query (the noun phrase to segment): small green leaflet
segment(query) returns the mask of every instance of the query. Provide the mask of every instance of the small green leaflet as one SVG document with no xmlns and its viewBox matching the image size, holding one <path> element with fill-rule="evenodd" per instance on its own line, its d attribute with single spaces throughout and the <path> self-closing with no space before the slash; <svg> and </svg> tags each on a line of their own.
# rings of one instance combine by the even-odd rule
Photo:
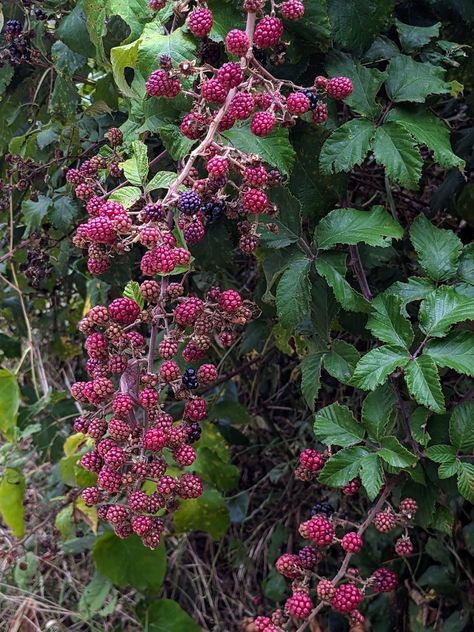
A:
<svg viewBox="0 0 474 632">
<path fill-rule="evenodd" d="M 289 267 L 284 272 L 278 284 L 276 292 L 276 300 L 277 312 L 282 325 L 290 328 L 296 326 L 303 318 L 309 309 L 311 294 L 311 286 L 309 278 L 310 260 L 305 258 L 300 258 L 291 263 Z"/>
<path fill-rule="evenodd" d="M 148 183 L 146 187 L 146 191 L 149 192 L 162 188 L 165 189 L 171 186 L 176 179 L 176 173 L 167 171 L 161 171 L 156 173 L 152 180 Z"/>
<path fill-rule="evenodd" d="M 315 231 L 315 240 L 319 249 L 329 249 L 338 244 L 345 244 L 354 245 L 361 242 L 374 246 L 388 247 L 393 239 L 400 239 L 403 235 L 403 229 L 385 210 L 382 206 L 375 206 L 369 211 L 362 211 L 350 208 L 335 209 L 322 219 Z"/>
<path fill-rule="evenodd" d="M 302 360 L 300 365 L 301 373 L 301 388 L 303 396 L 310 409 L 314 411 L 315 403 L 320 387 L 320 378 L 322 361 L 325 355 L 326 351 L 322 350 L 321 351 L 311 350 Z"/>
<path fill-rule="evenodd" d="M 452 278 L 456 275 L 458 263 L 463 246 L 462 242 L 452 231 L 435 227 L 422 213 L 414 221 L 410 228 L 410 237 L 418 256 L 419 263 L 428 276 L 435 281 L 445 281 Z"/>
<path fill-rule="evenodd" d="M 404 367 L 409 361 L 409 356 L 406 350 L 402 348 L 397 348 L 386 345 L 374 349 L 365 354 L 358 363 L 354 371 L 351 383 L 355 386 L 364 390 L 374 390 L 376 387 L 385 382 L 390 374 L 400 367 Z"/>
<path fill-rule="evenodd" d="M 452 412 L 449 425 L 449 435 L 452 443 L 455 448 L 468 454 L 474 450 L 474 402 L 473 400 L 457 405 Z"/>
<path fill-rule="evenodd" d="M 454 331 L 442 339 L 429 341 L 425 348 L 424 354 L 432 358 L 439 367 L 452 369 L 464 374 L 474 377 L 474 332 L 470 331 Z"/>
<path fill-rule="evenodd" d="M 459 462 L 457 472 L 458 472 L 457 481 L 458 488 L 461 494 L 472 504 L 474 503 L 474 465 L 469 463 L 463 462 Z"/>
<path fill-rule="evenodd" d="M 141 195 L 141 190 L 137 187 L 129 186 L 125 186 L 115 191 L 110 195 L 109 199 L 115 201 L 120 202 L 125 208 L 129 208 L 136 202 L 140 199 Z"/>
<path fill-rule="evenodd" d="M 367 395 L 362 406 L 362 422 L 372 440 L 379 441 L 386 435 L 386 432 L 393 415 L 396 399 L 394 392 L 388 382 Z"/>
<path fill-rule="evenodd" d="M 352 376 L 353 371 L 360 357 L 358 352 L 354 346 L 342 340 L 334 340 L 332 344 L 331 349 L 324 357 L 324 368 L 331 376 L 343 383 L 348 384 Z"/>
<path fill-rule="evenodd" d="M 409 348 L 413 341 L 414 335 L 412 327 L 408 319 L 403 316 L 401 312 L 402 306 L 402 301 L 394 295 L 385 293 L 378 296 L 372 301 L 372 312 L 369 318 L 366 326 L 372 333 L 372 334 L 383 342 L 396 346 Z"/>
<path fill-rule="evenodd" d="M 323 174 L 346 172 L 350 171 L 354 166 L 362 164 L 369 150 L 370 142 L 375 131 L 373 123 L 364 119 L 354 119 L 342 125 L 332 132 L 329 137 L 322 146 L 319 159 L 320 169 Z"/>
<path fill-rule="evenodd" d="M 365 434 L 363 426 L 357 422 L 348 407 L 335 403 L 322 409 L 316 414 L 313 429 L 315 436 L 319 441 L 328 445 L 336 445 L 342 447 L 349 447 L 361 442 Z"/>
<path fill-rule="evenodd" d="M 142 310 L 144 306 L 144 300 L 141 294 L 140 289 L 139 283 L 135 281 L 129 281 L 126 285 L 123 292 L 123 297 L 129 298 L 135 301 L 139 305 Z"/>
<path fill-rule="evenodd" d="M 422 405 L 437 413 L 443 413 L 445 409 L 444 396 L 441 387 L 438 371 L 434 362 L 428 355 L 423 355 L 415 359 L 409 361 L 405 366 L 405 380 L 409 391 L 416 401 Z"/>
<path fill-rule="evenodd" d="M 124 171 L 124 174 L 127 179 L 132 185 L 139 186 L 145 183 L 148 173 L 148 158 L 146 145 L 141 141 L 132 141 L 132 157 L 120 164 Z"/>
<path fill-rule="evenodd" d="M 452 325 L 464 321 L 474 319 L 474 299 L 470 298 L 459 293 L 453 288 L 446 286 L 442 286 L 422 301 L 419 313 L 420 328 L 427 336 L 436 337 L 442 337 L 446 335 Z"/>
<path fill-rule="evenodd" d="M 315 267 L 318 272 L 326 281 L 333 291 L 336 299 L 346 311 L 366 312 L 370 312 L 370 305 L 366 299 L 358 292 L 353 288 L 345 278 L 346 270 L 346 264 L 347 254 L 331 252 L 321 254 L 315 262 Z"/>
<path fill-rule="evenodd" d="M 402 127 L 393 122 L 387 122 L 377 129 L 373 140 L 372 147 L 377 163 L 383 165 L 391 182 L 398 182 L 404 187 L 410 189 L 417 189 L 419 181 L 421 177 L 423 161 L 419 152 L 410 134 Z"/>
<path fill-rule="evenodd" d="M 389 436 L 381 439 L 380 443 L 381 448 L 377 453 L 384 461 L 393 467 L 413 467 L 417 461 L 417 457 L 404 447 L 395 436 Z"/>
<path fill-rule="evenodd" d="M 318 478 L 319 482 L 325 485 L 337 487 L 342 487 L 358 476 L 362 463 L 363 458 L 369 453 L 366 449 L 359 446 L 351 446 L 353 447 L 344 448 L 332 456 L 330 458 L 320 472 Z"/>
<path fill-rule="evenodd" d="M 20 470 L 13 468 L 5 468 L 0 479 L 0 513 L 5 523 L 11 530 L 13 535 L 18 538 L 22 538 L 25 532 L 24 510 L 23 501 L 25 489 L 25 478 L 23 474 Z"/>
<path fill-rule="evenodd" d="M 361 459 L 360 476 L 361 482 L 367 493 L 369 500 L 373 501 L 379 493 L 384 482 L 384 475 L 381 461 L 377 453 L 371 453 Z"/>
<path fill-rule="evenodd" d="M 449 445 L 438 444 L 429 447 L 425 449 L 425 453 L 428 458 L 435 462 L 439 464 L 446 463 L 451 463 L 455 461 L 456 457 L 456 451 L 454 447 Z"/>
</svg>

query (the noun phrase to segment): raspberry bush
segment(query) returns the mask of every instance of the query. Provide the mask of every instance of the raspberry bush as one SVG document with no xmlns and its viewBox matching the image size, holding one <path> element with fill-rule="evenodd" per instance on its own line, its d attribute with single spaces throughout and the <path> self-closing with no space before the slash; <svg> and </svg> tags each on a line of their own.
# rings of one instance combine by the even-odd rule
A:
<svg viewBox="0 0 474 632">
<path fill-rule="evenodd" d="M 5 6 L 0 46 L 1 179 L 0 186 L 1 369 L 0 374 L 0 500 L 5 618 L 12 627 L 75 629 L 166 629 L 300 632 L 311 629 L 462 630 L 471 628 L 474 473 L 473 343 L 474 297 L 471 196 L 472 144 L 472 10 L 468 2 L 354 2 L 295 0 L 155 0 L 123 3 L 112 0 L 24 1 Z"/>
</svg>

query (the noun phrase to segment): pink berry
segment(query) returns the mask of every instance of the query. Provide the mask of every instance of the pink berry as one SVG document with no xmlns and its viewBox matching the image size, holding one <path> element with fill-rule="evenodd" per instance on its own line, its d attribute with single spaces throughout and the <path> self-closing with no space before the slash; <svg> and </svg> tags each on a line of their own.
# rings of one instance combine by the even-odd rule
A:
<svg viewBox="0 0 474 632">
<path fill-rule="evenodd" d="M 208 9 L 203 7 L 194 8 L 189 15 L 188 20 L 188 25 L 191 32 L 197 37 L 206 37 L 211 31 L 213 23 L 213 13 Z"/>
<path fill-rule="evenodd" d="M 411 498 L 407 498 L 400 501 L 399 509 L 400 513 L 404 515 L 407 519 L 412 519 L 416 512 L 417 512 L 418 506 L 417 502 Z"/>
<path fill-rule="evenodd" d="M 393 590 L 397 587 L 398 583 L 398 578 L 397 574 L 393 571 L 389 569 L 383 567 L 378 569 L 374 572 L 370 578 L 373 586 L 374 591 L 380 593 L 385 592 L 389 592 Z"/>
<path fill-rule="evenodd" d="M 312 602 L 308 594 L 302 591 L 295 591 L 285 604 L 285 609 L 291 617 L 298 619 L 306 619 L 311 613 L 313 606 Z"/>
<path fill-rule="evenodd" d="M 269 204 L 267 195 L 262 190 L 256 189 L 249 189 L 244 193 L 242 202 L 244 208 L 248 213 L 253 214 L 257 214 L 264 213 L 267 209 Z"/>
<path fill-rule="evenodd" d="M 363 544 L 362 538 L 355 532 L 349 532 L 344 535 L 341 542 L 341 546 L 346 552 L 355 553 L 359 552 L 362 548 Z"/>
<path fill-rule="evenodd" d="M 147 450 L 155 451 L 159 451 L 165 446 L 167 439 L 166 434 L 161 429 L 157 428 L 151 428 L 144 433 L 143 438 L 143 448 Z"/>
<path fill-rule="evenodd" d="M 227 51 L 231 54 L 241 57 L 245 56 L 247 54 L 250 44 L 249 39 L 245 32 L 241 30 L 237 29 L 232 29 L 227 35 L 225 41 Z"/>
<path fill-rule="evenodd" d="M 236 291 L 231 289 L 222 292 L 219 297 L 219 305 L 225 312 L 229 313 L 233 313 L 237 311 L 240 307 L 242 303 L 242 300 L 239 293 Z"/>
<path fill-rule="evenodd" d="M 197 372 L 197 376 L 200 383 L 204 384 L 208 384 L 213 382 L 217 379 L 218 375 L 217 368 L 212 364 L 204 364 L 199 367 Z"/>
<path fill-rule="evenodd" d="M 313 123 L 318 124 L 324 123 L 327 119 L 329 114 L 327 105 L 323 101 L 318 101 L 315 108 L 311 113 Z"/>
<path fill-rule="evenodd" d="M 215 156 L 208 161 L 207 166 L 208 173 L 213 177 L 218 177 L 226 175 L 229 171 L 229 165 L 227 159 L 219 156 Z"/>
<path fill-rule="evenodd" d="M 228 92 L 228 88 L 221 83 L 218 79 L 214 78 L 202 82 L 204 83 L 201 86 L 201 97 L 209 103 L 219 104 L 223 104 L 225 102 Z"/>
<path fill-rule="evenodd" d="M 237 87 L 243 80 L 243 73 L 242 69 L 239 64 L 232 62 L 226 62 L 218 69 L 217 74 L 217 78 L 220 83 L 227 88 L 231 89 Z"/>
<path fill-rule="evenodd" d="M 285 553 L 278 558 L 275 564 L 275 567 L 278 573 L 290 579 L 295 579 L 302 575 L 302 569 L 301 562 L 299 558 L 296 554 Z"/>
<path fill-rule="evenodd" d="M 377 530 L 382 533 L 388 533 L 396 527 L 396 518 L 392 510 L 388 509 L 384 511 L 377 513 L 374 520 L 374 525 Z"/>
<path fill-rule="evenodd" d="M 185 473 L 180 477 L 179 482 L 178 493 L 181 498 L 186 499 L 190 499 L 197 498 L 202 495 L 203 489 L 202 481 L 197 475 L 189 473 Z"/>
<path fill-rule="evenodd" d="M 326 90 L 329 97 L 334 99 L 339 100 L 343 99 L 347 97 L 351 94 L 353 90 L 353 86 L 352 82 L 349 78 L 345 77 L 335 77 L 328 81 Z"/>
<path fill-rule="evenodd" d="M 301 526 L 304 526 L 304 531 L 307 535 L 306 537 L 319 546 L 327 546 L 331 544 L 334 538 L 334 529 L 332 524 L 326 517 L 317 514 L 308 521 L 304 522 Z"/>
<path fill-rule="evenodd" d="M 330 602 L 334 596 L 336 591 L 335 587 L 331 581 L 325 578 L 322 578 L 317 585 L 316 592 L 318 597 L 323 601 Z"/>
<path fill-rule="evenodd" d="M 234 97 L 233 97 L 229 107 L 229 114 L 231 114 L 234 119 L 241 120 L 245 120 L 251 115 L 254 110 L 255 106 L 255 102 L 254 98 L 250 93 L 246 92 L 237 92 Z"/>
<path fill-rule="evenodd" d="M 397 555 L 402 556 L 408 556 L 413 554 L 414 549 L 413 544 L 409 537 L 403 536 L 396 541 L 395 546 L 395 551 Z"/>
<path fill-rule="evenodd" d="M 340 585 L 336 588 L 335 593 L 331 601 L 332 607 L 336 610 L 343 613 L 348 613 L 357 608 L 363 599 L 363 595 L 359 588 L 353 584 L 348 583 Z"/>
<path fill-rule="evenodd" d="M 311 449 L 307 448 L 302 451 L 299 458 L 300 463 L 303 468 L 311 472 L 316 472 L 322 469 L 325 462 L 323 457 L 318 451 Z"/>
<path fill-rule="evenodd" d="M 132 324 L 137 318 L 141 311 L 139 305 L 134 300 L 127 298 L 120 298 L 113 300 L 109 307 L 109 313 L 111 318 L 120 324 L 127 325 Z"/>
<path fill-rule="evenodd" d="M 272 131 L 275 125 L 276 121 L 274 114 L 270 112 L 257 112 L 254 116 L 252 120 L 250 128 L 253 134 L 257 136 L 262 137 L 269 135 Z"/>
<path fill-rule="evenodd" d="M 304 4 L 299 0 L 286 0 L 282 4 L 280 8 L 281 13 L 284 18 L 288 20 L 299 20 L 303 16 L 305 11 Z"/>
<path fill-rule="evenodd" d="M 283 25 L 280 19 L 270 16 L 265 16 L 257 24 L 254 34 L 254 42 L 257 47 L 261 49 L 269 48 L 275 46 L 279 41 L 283 33 Z"/>
<path fill-rule="evenodd" d="M 289 112 L 294 115 L 300 115 L 306 113 L 310 108 L 310 101 L 306 95 L 300 92 L 294 92 L 288 96 L 286 101 L 288 108 Z"/>
</svg>

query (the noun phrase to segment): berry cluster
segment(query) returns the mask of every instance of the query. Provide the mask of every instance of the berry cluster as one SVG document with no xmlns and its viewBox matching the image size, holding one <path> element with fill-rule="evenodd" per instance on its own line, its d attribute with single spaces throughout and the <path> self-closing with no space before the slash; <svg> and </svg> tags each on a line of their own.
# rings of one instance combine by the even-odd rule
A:
<svg viewBox="0 0 474 632">
<path fill-rule="evenodd" d="M 210 289 L 205 301 L 193 296 L 183 297 L 184 287 L 179 284 L 145 280 L 140 287 L 141 295 L 147 306 L 143 310 L 136 301 L 126 297 L 113 300 L 108 306 L 94 306 L 80 324 L 80 330 L 86 335 L 87 369 L 90 380 L 75 382 L 71 388 L 72 396 L 87 409 L 74 423 L 74 430 L 85 434 L 85 446 L 93 446 L 81 458 L 81 466 L 98 476 L 96 484 L 83 490 L 82 494 L 85 504 L 97 506 L 99 517 L 109 522 L 120 538 L 136 533 L 147 547 L 155 548 L 165 527 L 164 514 L 178 508 L 180 499 L 197 498 L 202 492 L 202 481 L 190 470 L 177 475 L 167 473 L 169 456 L 177 467 L 191 468 L 197 455 L 192 445 L 200 436 L 200 424 L 206 417 L 206 401 L 194 393 L 201 385 L 206 386 L 217 379 L 217 370 L 213 364 L 201 364 L 197 369 L 188 366 L 183 373 L 178 363 L 178 355 L 186 363 L 201 362 L 215 337 L 222 346 L 229 346 L 235 339 L 235 328 L 246 323 L 252 315 L 252 304 L 243 300 L 235 290 Z M 166 403 L 169 399 L 183 403 L 183 410 L 177 422 L 166 410 Z M 141 331 L 148 323 L 156 330 L 148 345 Z M 164 334 L 156 349 L 153 345 L 159 328 Z M 153 485 L 153 491 L 145 492 L 142 487 L 146 480 Z M 155 371 L 155 351 L 159 360 Z"/>
<path fill-rule="evenodd" d="M 364 542 L 362 537 L 365 527 L 346 532 L 339 538 L 336 530 L 345 526 L 346 521 L 338 517 L 329 503 L 319 502 L 312 508 L 310 519 L 301 523 L 299 529 L 300 535 L 310 543 L 301 548 L 298 553 L 284 553 L 276 560 L 275 567 L 276 571 L 286 578 L 292 580 L 292 595 L 286 600 L 284 610 L 276 610 L 271 617 L 260 616 L 254 620 L 255 628 L 259 630 L 278 632 L 287 629 L 290 620 L 307 620 L 311 615 L 315 607 L 329 606 L 334 610 L 347 616 L 351 625 L 361 624 L 365 619 L 358 609 L 367 593 L 390 592 L 398 586 L 397 574 L 385 567 L 378 568 L 366 579 L 362 578 L 357 568 L 348 566 L 350 556 L 363 550 Z M 326 550 L 333 545 L 339 545 L 346 555 L 345 572 L 332 580 L 320 576 L 317 569 L 327 555 Z M 306 449 L 300 454 L 300 467 L 313 474 L 319 471 L 324 463 L 324 457 L 314 450 Z M 412 498 L 405 498 L 400 503 L 397 515 L 390 509 L 396 523 L 406 525 L 416 514 L 417 504 Z M 396 548 L 398 555 L 408 555 L 412 550 L 411 543 L 407 535 L 397 541 Z M 377 528 L 386 523 L 387 510 L 373 515 L 374 526 Z M 313 589 L 317 603 L 311 596 Z M 315 577 L 316 582 L 313 588 L 312 583 Z"/>
</svg>

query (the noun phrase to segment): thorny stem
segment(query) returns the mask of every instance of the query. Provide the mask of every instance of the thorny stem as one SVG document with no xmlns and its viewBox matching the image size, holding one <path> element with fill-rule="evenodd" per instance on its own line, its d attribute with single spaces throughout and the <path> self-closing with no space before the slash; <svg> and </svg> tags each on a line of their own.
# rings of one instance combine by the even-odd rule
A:
<svg viewBox="0 0 474 632">
<path fill-rule="evenodd" d="M 396 483 L 398 477 L 396 477 L 388 483 L 376 503 L 369 512 L 364 522 L 360 526 L 357 532 L 359 536 L 362 536 L 363 534 L 374 520 L 375 516 L 381 509 Z M 341 565 L 337 573 L 331 581 L 334 585 L 345 576 L 348 567 L 353 554 L 351 553 L 347 553 L 344 558 Z M 308 624 L 313 620 L 326 604 L 326 602 L 320 602 L 313 610 L 308 618 L 295 632 L 304 632 L 306 629 Z"/>
</svg>

